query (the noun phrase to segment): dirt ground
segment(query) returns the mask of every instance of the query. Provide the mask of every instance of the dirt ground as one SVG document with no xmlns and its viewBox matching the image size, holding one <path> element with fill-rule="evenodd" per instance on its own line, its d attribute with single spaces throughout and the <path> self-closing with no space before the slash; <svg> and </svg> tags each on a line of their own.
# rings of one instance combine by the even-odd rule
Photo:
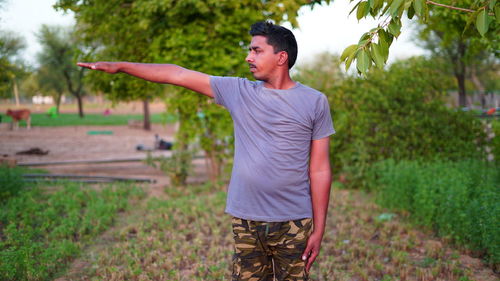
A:
<svg viewBox="0 0 500 281">
<path fill-rule="evenodd" d="M 99 160 L 145 158 L 146 152 L 136 150 L 136 146 L 141 144 L 148 147 L 153 147 L 156 133 L 165 141 L 174 141 L 175 125 L 158 125 L 154 124 L 151 131 L 123 126 L 79 126 L 57 127 L 35 127 L 30 130 L 23 128 L 15 131 L 5 130 L 0 130 L 0 155 L 4 158 L 14 158 L 18 164 L 64 161 L 89 160 Z M 153 179 L 158 182 L 152 186 L 152 193 L 161 192 L 161 188 L 169 184 L 168 177 L 161 171 L 151 167 L 140 161 L 133 162 L 96 164 L 85 164 L 30 166 L 45 169 L 54 174 L 69 174 L 125 177 Z M 187 181 L 193 183 L 207 180 L 206 169 L 206 164 L 204 159 L 193 160 L 194 168 L 193 176 Z M 38 148 L 43 151 L 48 151 L 48 155 L 16 155 L 17 152 L 24 151 L 32 148 Z M 153 156 L 170 155 L 170 151 L 156 151 L 151 152 Z M 88 135 L 92 131 L 105 131 L 112 133 L 109 135 Z"/>
<path fill-rule="evenodd" d="M 147 157 L 145 152 L 136 150 L 136 146 L 140 144 L 149 147 L 153 147 L 155 134 L 168 141 L 174 141 L 175 125 L 155 125 L 150 131 L 124 126 L 80 126 L 58 127 L 35 127 L 30 130 L 23 128 L 16 131 L 0 129 L 0 158 L 13 158 L 19 163 L 33 163 L 80 160 L 99 160 L 141 158 Z M 31 166 L 45 169 L 54 174 L 68 174 L 128 177 L 154 179 L 158 183 L 150 185 L 149 192 L 150 196 L 162 197 L 164 188 L 169 184 L 168 178 L 161 171 L 148 166 L 141 161 L 134 162 L 98 164 L 82 164 Z M 478 259 L 462 254 L 460 260 L 463 266 L 472 270 L 476 280 L 498 280 L 496 275 Z M 189 183 L 194 183 L 208 181 L 205 159 L 194 160 L 194 173 L 189 179 Z M 32 148 L 38 148 L 44 151 L 48 151 L 47 155 L 40 156 L 36 155 L 16 155 L 17 152 L 27 150 Z M 79 272 L 89 265 L 78 258 L 70 267 L 70 272 Z M 89 131 L 111 131 L 111 135 L 88 135 Z M 162 155 L 168 156 L 170 151 L 154 151 L 153 155 L 157 156 Z M 428 240 L 428 237 L 422 237 L 422 240 Z"/>
</svg>

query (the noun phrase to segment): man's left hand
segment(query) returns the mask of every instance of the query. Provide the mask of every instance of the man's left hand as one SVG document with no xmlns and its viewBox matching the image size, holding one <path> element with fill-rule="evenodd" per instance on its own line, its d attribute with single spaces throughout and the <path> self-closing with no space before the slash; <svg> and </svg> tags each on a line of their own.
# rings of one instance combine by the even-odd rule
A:
<svg viewBox="0 0 500 281">
<path fill-rule="evenodd" d="M 302 257 L 303 260 L 306 261 L 306 272 L 309 273 L 310 268 L 319 254 L 321 245 L 322 238 L 322 234 L 313 232 L 309 238 L 307 242 L 307 245 Z"/>
</svg>

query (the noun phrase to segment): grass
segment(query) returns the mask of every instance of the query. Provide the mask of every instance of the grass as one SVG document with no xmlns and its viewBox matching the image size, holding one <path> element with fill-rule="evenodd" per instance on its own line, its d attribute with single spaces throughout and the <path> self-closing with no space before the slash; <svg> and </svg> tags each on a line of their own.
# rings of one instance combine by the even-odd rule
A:
<svg viewBox="0 0 500 281">
<path fill-rule="evenodd" d="M 94 238 L 110 227 L 119 213 L 128 209 L 132 200 L 138 200 L 144 196 L 142 189 L 128 185 L 103 185 L 99 187 L 67 182 L 61 182 L 49 188 L 40 185 L 18 186 L 20 190 L 0 204 L 0 280 L 48 280 L 70 263 L 73 258 L 78 256 L 86 245 L 92 243 Z"/>
<path fill-rule="evenodd" d="M 141 203 L 122 225 L 113 230 L 104 240 L 96 241 L 100 246 L 88 251 L 83 258 L 89 266 L 79 271 L 69 273 L 65 277 L 71 280 L 230 280 L 233 241 L 230 220 L 230 216 L 223 213 L 226 193 L 209 185 L 201 185 L 182 188 L 166 188 L 167 199 L 152 198 Z M 372 196 L 359 191 L 334 189 L 331 202 L 326 230 L 322 246 L 322 252 L 311 270 L 311 281 L 327 280 L 331 281 L 366 280 L 465 280 L 478 280 L 474 271 L 461 261 L 459 251 L 449 248 L 446 243 L 416 230 L 400 215 L 391 214 L 376 205 Z"/>
<path fill-rule="evenodd" d="M 78 114 L 67 113 L 61 114 L 54 118 L 42 113 L 33 113 L 31 116 L 31 125 L 38 127 L 61 126 L 72 126 L 93 125 L 97 126 L 112 125 L 127 125 L 129 120 L 143 120 L 143 116 L 139 114 L 114 114 L 105 116 L 101 114 L 87 114 L 81 119 Z M 177 120 L 176 116 L 172 115 L 159 114 L 151 114 L 151 123 L 171 123 Z M 11 122 L 10 116 L 2 115 L 2 122 L 6 123 Z M 21 121 L 19 126 L 26 126 L 25 121 Z"/>
<path fill-rule="evenodd" d="M 477 160 L 455 162 L 439 161 L 421 163 L 416 161 L 404 161 L 397 163 L 393 161 L 383 161 L 373 167 L 377 177 L 376 183 L 379 201 L 382 205 L 398 211 L 405 211 L 411 213 L 411 218 L 417 225 L 433 230 L 441 236 L 446 237 L 461 245 L 465 245 L 486 257 L 492 265 L 500 265 L 500 200 L 500 170 L 498 164 L 484 162 Z"/>
</svg>

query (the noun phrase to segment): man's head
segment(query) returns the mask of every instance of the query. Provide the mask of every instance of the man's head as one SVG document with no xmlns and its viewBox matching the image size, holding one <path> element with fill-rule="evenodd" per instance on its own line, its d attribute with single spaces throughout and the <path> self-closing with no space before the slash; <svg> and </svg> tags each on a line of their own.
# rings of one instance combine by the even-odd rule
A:
<svg viewBox="0 0 500 281">
<path fill-rule="evenodd" d="M 288 56 L 288 69 L 291 69 L 295 63 L 297 56 L 298 49 L 296 40 L 292 32 L 286 28 L 276 25 L 271 22 L 267 21 L 261 21 L 263 22 L 258 22 L 252 25 L 249 32 L 251 36 L 264 36 L 267 40 L 267 44 L 271 45 L 274 49 L 274 53 L 278 53 L 282 51 L 286 52 Z"/>
<path fill-rule="evenodd" d="M 273 24 L 269 22 L 258 22 L 251 26 L 250 34 L 253 36 L 249 48 L 249 52 L 246 60 L 250 66 L 250 71 L 257 80 L 268 81 L 277 75 L 283 74 L 288 72 L 295 62 L 297 55 L 297 44 L 293 35 L 288 29 Z"/>
</svg>

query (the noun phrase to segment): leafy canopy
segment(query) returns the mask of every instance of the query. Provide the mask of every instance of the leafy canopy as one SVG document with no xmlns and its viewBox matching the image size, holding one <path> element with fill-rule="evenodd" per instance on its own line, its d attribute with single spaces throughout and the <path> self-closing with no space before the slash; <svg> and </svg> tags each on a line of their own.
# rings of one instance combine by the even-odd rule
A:
<svg viewBox="0 0 500 281">
<path fill-rule="evenodd" d="M 11 97 L 15 81 L 26 75 L 27 69 L 20 57 L 20 53 L 26 46 L 23 38 L 11 32 L 0 30 L 0 97 Z"/>
<path fill-rule="evenodd" d="M 353 44 L 344 49 L 340 60 L 344 62 L 347 70 L 355 60 L 358 73 L 366 74 L 372 66 L 383 68 L 388 59 L 389 49 L 394 39 L 401 34 L 402 20 L 404 13 L 410 19 L 416 18 L 423 23 L 429 20 L 438 21 L 442 19 L 440 10 L 445 9 L 450 11 L 443 18 L 459 21 L 459 25 L 463 26 L 462 34 L 453 34 L 453 36 L 460 36 L 468 38 L 482 38 L 487 41 L 493 50 L 498 50 L 499 45 L 498 36 L 500 29 L 500 4 L 495 0 L 468 0 L 454 1 L 444 0 L 440 3 L 432 1 L 418 0 L 356 0 L 356 4 L 350 13 L 355 13 L 358 20 L 370 16 L 381 21 L 378 26 L 363 34 L 357 44 Z M 456 6 L 448 5 L 456 3 Z"/>
</svg>

